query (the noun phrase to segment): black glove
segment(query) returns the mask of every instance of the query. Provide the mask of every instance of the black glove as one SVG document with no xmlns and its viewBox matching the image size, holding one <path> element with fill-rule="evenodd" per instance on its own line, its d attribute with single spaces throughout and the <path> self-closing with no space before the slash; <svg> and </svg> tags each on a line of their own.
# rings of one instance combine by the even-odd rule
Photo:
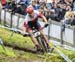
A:
<svg viewBox="0 0 75 62">
<path fill-rule="evenodd" d="M 26 37 L 27 35 L 28 34 L 23 34 L 23 37 Z"/>
<path fill-rule="evenodd" d="M 47 25 L 49 24 L 45 24 L 45 27 L 49 26 Z"/>
<path fill-rule="evenodd" d="M 23 38 L 24 37 L 30 36 L 30 34 L 23 34 Z"/>
</svg>

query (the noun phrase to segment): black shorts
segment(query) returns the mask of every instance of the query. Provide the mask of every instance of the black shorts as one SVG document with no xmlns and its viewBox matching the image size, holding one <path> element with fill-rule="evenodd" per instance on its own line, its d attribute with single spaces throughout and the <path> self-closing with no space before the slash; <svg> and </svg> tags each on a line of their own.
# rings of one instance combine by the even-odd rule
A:
<svg viewBox="0 0 75 62">
<path fill-rule="evenodd" d="M 27 25 L 27 29 L 28 31 L 31 30 L 35 29 L 40 30 L 41 28 L 41 24 L 40 26 L 39 22 L 33 22 L 29 21 Z"/>
</svg>

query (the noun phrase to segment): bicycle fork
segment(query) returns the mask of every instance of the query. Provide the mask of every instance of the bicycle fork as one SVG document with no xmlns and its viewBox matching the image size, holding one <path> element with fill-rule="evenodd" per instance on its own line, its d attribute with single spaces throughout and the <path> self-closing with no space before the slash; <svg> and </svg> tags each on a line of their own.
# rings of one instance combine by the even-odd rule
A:
<svg viewBox="0 0 75 62">
<path fill-rule="evenodd" d="M 46 43 L 42 36 L 37 36 L 36 38 L 39 44 L 41 49 L 42 49 L 44 53 L 47 52 L 48 52 L 47 44 Z"/>
</svg>

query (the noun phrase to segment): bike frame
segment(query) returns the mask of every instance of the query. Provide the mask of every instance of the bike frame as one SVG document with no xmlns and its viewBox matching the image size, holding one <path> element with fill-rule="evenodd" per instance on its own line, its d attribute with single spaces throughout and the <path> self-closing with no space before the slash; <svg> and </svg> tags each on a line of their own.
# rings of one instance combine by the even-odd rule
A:
<svg viewBox="0 0 75 62">
<path fill-rule="evenodd" d="M 42 49 L 44 53 L 47 52 L 48 52 L 47 44 L 46 44 L 45 40 L 42 35 L 41 35 L 39 31 L 45 28 L 47 27 L 43 27 L 38 31 L 39 30 L 34 29 L 33 32 L 34 36 L 37 40 L 39 44 L 41 49 Z M 30 36 L 30 34 L 29 34 L 25 36 Z"/>
<path fill-rule="evenodd" d="M 39 30 L 33 29 L 33 32 L 32 33 L 37 40 L 40 46 L 40 47 L 43 51 L 44 52 L 48 52 L 48 50 L 46 42 L 44 38 L 40 33 L 40 30 L 42 30 L 48 26 L 45 26 L 43 27 Z M 16 30 L 12 32 L 16 32 L 24 36 L 24 37 L 29 36 L 30 38 L 31 34 L 27 33 L 23 35 L 21 31 Z M 10 37 L 14 34 L 12 33 Z M 34 34 L 37 33 L 36 35 Z"/>
<path fill-rule="evenodd" d="M 42 35 L 37 35 L 36 38 L 39 44 L 41 49 L 42 49 L 44 53 L 48 51 L 47 49 L 47 45 Z"/>
</svg>

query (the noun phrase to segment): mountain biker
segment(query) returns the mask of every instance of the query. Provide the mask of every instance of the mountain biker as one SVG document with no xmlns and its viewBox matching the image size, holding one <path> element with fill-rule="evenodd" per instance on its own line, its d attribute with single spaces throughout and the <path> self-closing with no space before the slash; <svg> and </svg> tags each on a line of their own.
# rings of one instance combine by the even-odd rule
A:
<svg viewBox="0 0 75 62">
<path fill-rule="evenodd" d="M 38 22 L 38 18 L 42 18 L 45 23 L 45 27 L 49 26 L 48 25 L 48 23 L 46 17 L 38 11 L 34 10 L 33 5 L 32 7 L 31 5 L 26 8 L 27 15 L 25 16 L 24 27 L 24 32 L 26 30 L 31 36 L 31 38 L 37 49 L 37 51 L 41 51 L 40 47 L 37 41 L 32 32 L 33 32 L 33 27 L 38 30 L 40 31 L 41 34 L 44 38 L 46 42 L 48 48 L 50 49 L 48 41 L 48 39 L 44 33 L 43 30 L 40 30 L 42 28 L 40 24 Z"/>
</svg>

